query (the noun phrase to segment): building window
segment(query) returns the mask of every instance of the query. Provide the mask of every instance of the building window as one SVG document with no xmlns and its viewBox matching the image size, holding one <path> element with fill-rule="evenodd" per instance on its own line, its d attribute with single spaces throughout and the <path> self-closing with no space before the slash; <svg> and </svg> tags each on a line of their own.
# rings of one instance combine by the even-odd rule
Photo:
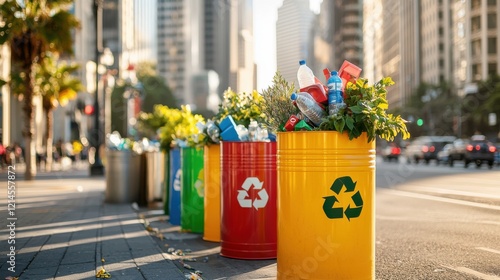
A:
<svg viewBox="0 0 500 280">
<path fill-rule="evenodd" d="M 480 16 L 476 16 L 471 18 L 471 31 L 474 32 L 480 30 L 481 26 L 481 23 Z"/>
<path fill-rule="evenodd" d="M 487 17 L 487 25 L 488 29 L 495 29 L 497 24 L 497 15 L 492 13 L 489 13 Z"/>
<path fill-rule="evenodd" d="M 480 7 L 481 5 L 481 0 L 473 0 L 469 3 L 471 3 L 471 9 L 475 9 Z"/>
<path fill-rule="evenodd" d="M 497 52 L 497 38 L 495 37 L 491 38 L 488 38 L 488 54 L 496 54 Z"/>
<path fill-rule="evenodd" d="M 487 3 L 488 6 L 496 6 L 496 0 L 488 0 Z"/>
<path fill-rule="evenodd" d="M 481 52 L 481 43 L 480 39 L 476 39 L 476 40 L 471 41 L 471 48 L 472 56 L 480 56 Z"/>
<path fill-rule="evenodd" d="M 496 75 L 497 73 L 497 64 L 495 63 L 489 63 L 488 66 L 488 75 Z"/>
<path fill-rule="evenodd" d="M 481 65 L 479 64 L 473 64 L 472 67 L 472 76 L 473 80 L 477 81 L 481 80 Z"/>
</svg>

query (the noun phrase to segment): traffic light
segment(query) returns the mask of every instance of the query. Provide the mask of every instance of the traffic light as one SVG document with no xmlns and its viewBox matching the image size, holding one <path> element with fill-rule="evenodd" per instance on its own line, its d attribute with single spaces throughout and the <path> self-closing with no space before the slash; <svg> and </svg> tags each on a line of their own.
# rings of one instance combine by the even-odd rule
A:
<svg viewBox="0 0 500 280">
<path fill-rule="evenodd" d="M 423 119 L 419 118 L 417 121 L 417 126 L 422 126 L 424 122 Z"/>
<path fill-rule="evenodd" d="M 84 114 L 87 115 L 93 115 L 95 110 L 94 107 L 95 106 L 89 105 L 85 105 L 84 110 Z"/>
</svg>

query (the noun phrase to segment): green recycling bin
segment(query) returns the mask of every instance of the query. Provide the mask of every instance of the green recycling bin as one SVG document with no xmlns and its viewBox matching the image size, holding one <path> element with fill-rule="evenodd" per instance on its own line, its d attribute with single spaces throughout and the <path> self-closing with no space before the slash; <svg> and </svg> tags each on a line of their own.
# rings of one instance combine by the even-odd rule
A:
<svg viewBox="0 0 500 280">
<path fill-rule="evenodd" d="M 203 233 L 204 227 L 204 150 L 201 148 L 186 147 L 181 149 L 181 168 L 182 172 L 181 187 L 181 230 L 196 233 Z"/>
</svg>

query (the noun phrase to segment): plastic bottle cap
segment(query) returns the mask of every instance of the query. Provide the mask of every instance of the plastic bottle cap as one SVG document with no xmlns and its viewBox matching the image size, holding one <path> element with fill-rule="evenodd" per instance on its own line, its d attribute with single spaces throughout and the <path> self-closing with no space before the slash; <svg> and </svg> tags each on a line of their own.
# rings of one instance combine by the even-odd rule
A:
<svg viewBox="0 0 500 280">
<path fill-rule="evenodd" d="M 297 98 L 297 94 L 296 93 L 292 93 L 291 98 L 290 96 L 291 100 L 296 100 Z"/>
<path fill-rule="evenodd" d="M 304 60 L 300 60 L 299 63 L 301 65 L 305 65 L 306 63 L 306 61 Z"/>
<path fill-rule="evenodd" d="M 338 76 L 338 72 L 336 71 L 332 71 L 331 74 L 333 76 Z"/>
</svg>

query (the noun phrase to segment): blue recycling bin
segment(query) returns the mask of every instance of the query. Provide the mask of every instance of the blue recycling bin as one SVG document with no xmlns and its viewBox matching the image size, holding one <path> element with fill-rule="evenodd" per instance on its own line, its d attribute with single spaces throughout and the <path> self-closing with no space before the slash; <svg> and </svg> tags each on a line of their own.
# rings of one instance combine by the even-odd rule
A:
<svg viewBox="0 0 500 280">
<path fill-rule="evenodd" d="M 169 222 L 173 225 L 181 225 L 181 177 L 182 172 L 181 167 L 181 154 L 179 148 L 175 148 L 170 151 L 170 172 L 169 189 L 170 193 L 169 198 Z"/>
</svg>

